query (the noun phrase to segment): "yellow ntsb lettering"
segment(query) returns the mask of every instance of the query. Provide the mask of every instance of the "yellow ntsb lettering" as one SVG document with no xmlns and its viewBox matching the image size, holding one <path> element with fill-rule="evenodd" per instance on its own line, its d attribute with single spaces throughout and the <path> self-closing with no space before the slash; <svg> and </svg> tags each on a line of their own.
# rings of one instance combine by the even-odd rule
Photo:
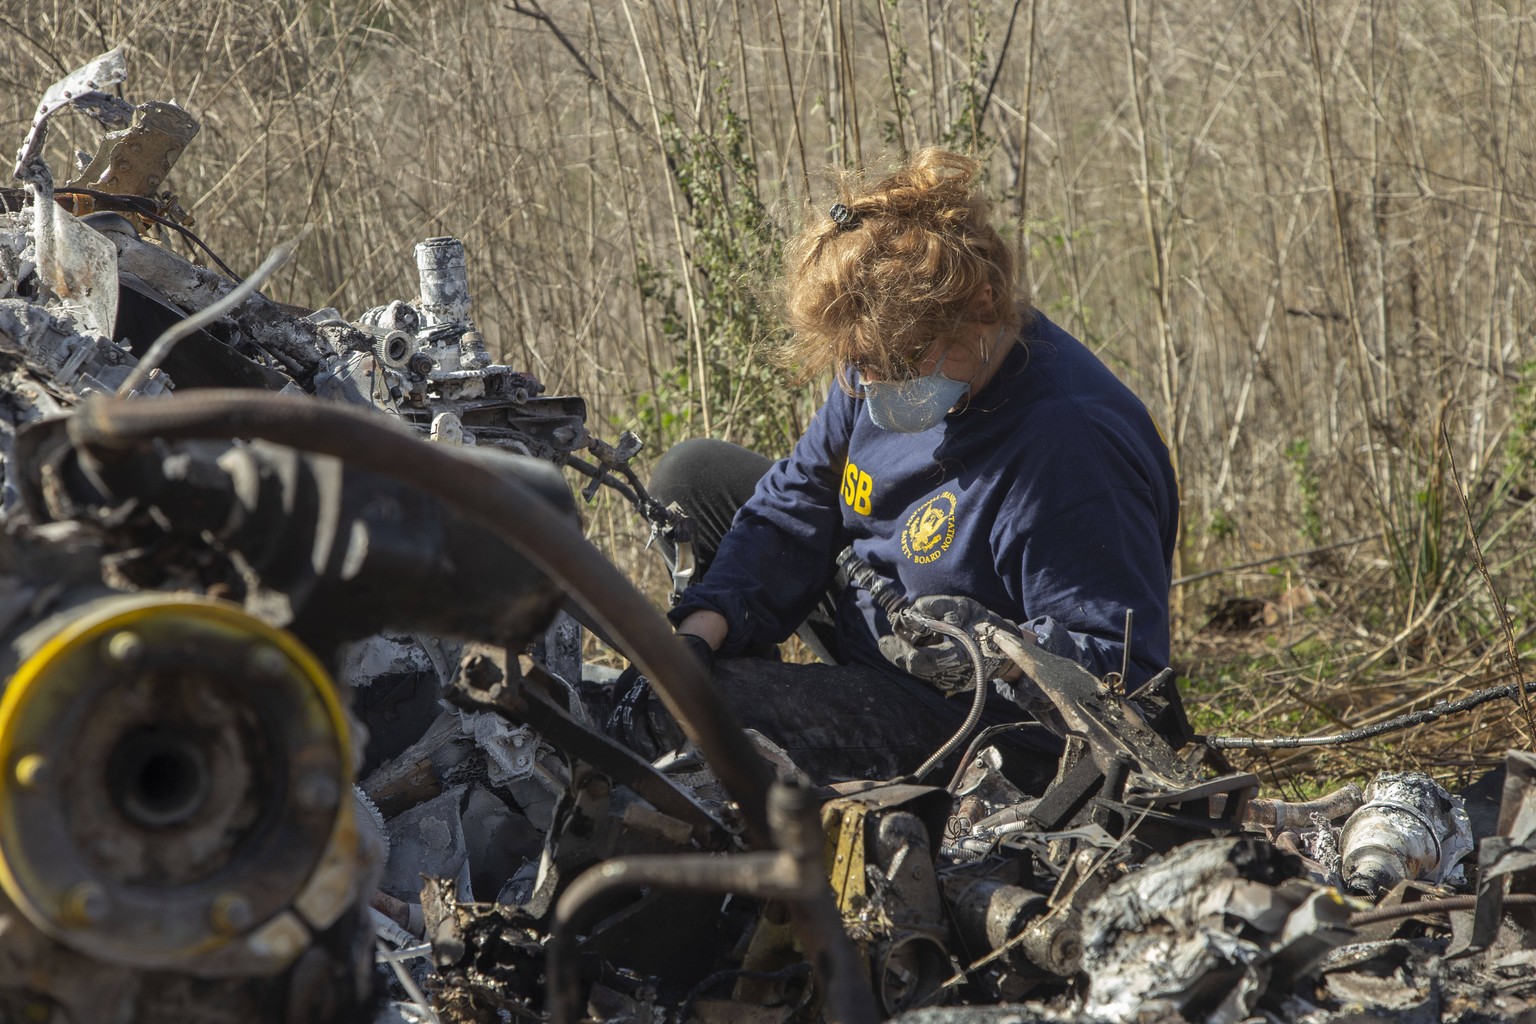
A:
<svg viewBox="0 0 1536 1024">
<path fill-rule="evenodd" d="M 841 495 L 844 502 L 858 514 L 867 515 L 871 513 L 871 497 L 873 485 L 872 477 L 850 461 L 846 464 L 842 482 Z"/>
</svg>

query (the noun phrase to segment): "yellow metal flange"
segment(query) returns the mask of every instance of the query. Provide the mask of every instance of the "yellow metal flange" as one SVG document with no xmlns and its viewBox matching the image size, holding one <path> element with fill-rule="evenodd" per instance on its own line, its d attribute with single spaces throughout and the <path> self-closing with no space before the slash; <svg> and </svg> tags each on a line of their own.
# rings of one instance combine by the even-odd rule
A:
<svg viewBox="0 0 1536 1024">
<path fill-rule="evenodd" d="M 357 848 L 350 793 L 352 750 L 348 717 L 325 669 L 299 641 L 229 603 L 191 595 L 142 594 L 105 596 L 86 603 L 56 631 L 22 638 L 22 659 L 0 702 L 0 888 L 34 925 L 66 945 L 94 958 L 141 967 L 186 967 L 190 959 L 215 955 L 232 974 L 280 968 L 247 940 L 289 913 L 301 895 L 315 906 L 318 875 L 326 891 Z M 324 918 L 342 896 L 330 896 Z"/>
</svg>

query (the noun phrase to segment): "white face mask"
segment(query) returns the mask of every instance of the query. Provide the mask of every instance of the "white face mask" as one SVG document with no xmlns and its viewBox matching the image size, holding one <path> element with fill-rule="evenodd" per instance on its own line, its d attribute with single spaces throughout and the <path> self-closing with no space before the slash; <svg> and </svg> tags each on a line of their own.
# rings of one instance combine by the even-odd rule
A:
<svg viewBox="0 0 1536 1024">
<path fill-rule="evenodd" d="M 940 374 L 947 351 L 931 374 L 897 382 L 870 382 L 862 384 L 870 420 L 882 429 L 906 433 L 921 432 L 936 426 L 968 390 L 971 382 L 953 380 Z"/>
</svg>

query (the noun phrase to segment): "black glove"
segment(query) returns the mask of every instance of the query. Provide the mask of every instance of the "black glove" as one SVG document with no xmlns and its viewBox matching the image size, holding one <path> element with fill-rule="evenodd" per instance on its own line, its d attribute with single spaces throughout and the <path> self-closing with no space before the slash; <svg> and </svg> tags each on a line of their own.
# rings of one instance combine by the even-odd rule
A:
<svg viewBox="0 0 1536 1024">
<path fill-rule="evenodd" d="M 978 626 L 988 624 L 1017 635 L 1019 631 L 1014 624 L 992 613 L 973 599 L 961 596 L 933 595 L 920 598 L 912 604 L 909 613 L 900 617 L 894 625 L 895 635 L 879 637 L 878 645 L 881 652 L 890 662 L 907 673 L 931 683 L 947 696 L 974 689 L 976 677 L 973 663 L 965 648 L 953 637 L 922 628 L 915 616 L 939 620 L 964 630 L 974 638 Z M 1013 662 L 992 644 L 982 644 L 982 653 L 986 679 L 996 678 Z"/>
<path fill-rule="evenodd" d="M 660 700 L 655 698 L 651 681 L 632 663 L 614 682 L 612 690 L 617 700 L 605 723 L 604 729 L 607 734 L 647 759 L 654 760 L 663 753 L 681 746 L 685 735 Z M 714 651 L 703 638 L 690 634 L 676 634 L 709 673 L 713 669 Z"/>
</svg>

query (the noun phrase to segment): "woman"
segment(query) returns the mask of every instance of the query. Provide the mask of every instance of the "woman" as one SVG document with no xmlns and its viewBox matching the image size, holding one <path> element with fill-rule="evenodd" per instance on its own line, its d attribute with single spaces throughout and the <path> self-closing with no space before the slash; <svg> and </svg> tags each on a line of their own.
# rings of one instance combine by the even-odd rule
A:
<svg viewBox="0 0 1536 1024">
<path fill-rule="evenodd" d="M 702 574 L 670 615 L 679 633 L 705 658 L 764 652 L 799 628 L 832 667 L 721 664 L 716 678 L 740 716 L 785 747 L 811 774 L 828 778 L 888 767 L 876 755 L 887 749 L 906 772 L 960 723 L 970 701 L 945 701 L 972 678 L 971 663 L 949 638 L 896 632 L 869 593 L 838 581 L 835 561 L 846 546 L 918 605 L 970 629 L 983 621 L 1016 623 L 1099 676 L 1124 669 L 1132 689 L 1167 665 L 1169 644 L 1168 592 L 1179 501 L 1168 453 L 1144 405 L 1089 351 L 1018 296 L 1010 251 L 989 222 L 990 204 L 978 191 L 979 164 L 957 154 L 929 148 L 873 187 L 851 192 L 800 235 L 789 257 L 785 287 L 794 361 L 806 378 L 831 370 L 836 378 L 825 402 L 790 456 L 775 463 L 720 441 L 694 441 L 670 450 L 656 466 L 651 492 L 663 500 L 676 500 L 697 520 Z M 988 720 L 1022 717 L 1019 707 L 993 696 Z M 1007 679 L 1018 670 L 997 660 L 990 667 Z M 1123 649 L 1128 612 L 1133 613 L 1130 651 Z"/>
</svg>

